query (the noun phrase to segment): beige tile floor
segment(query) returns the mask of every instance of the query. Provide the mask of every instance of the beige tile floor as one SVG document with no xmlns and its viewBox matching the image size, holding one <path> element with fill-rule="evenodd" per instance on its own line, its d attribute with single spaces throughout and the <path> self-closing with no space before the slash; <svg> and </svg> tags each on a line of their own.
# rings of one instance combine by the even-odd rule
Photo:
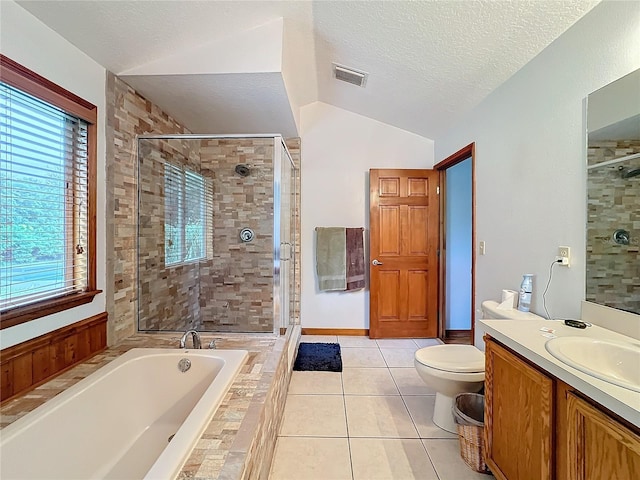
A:
<svg viewBox="0 0 640 480">
<path fill-rule="evenodd" d="M 338 342 L 341 346 L 343 373 L 294 371 L 291 380 L 270 476 L 270 480 L 370 480 L 381 479 L 406 480 L 413 479 L 436 480 L 491 480 L 492 476 L 479 474 L 471 470 L 460 457 L 457 437 L 438 428 L 431 420 L 436 393 L 426 386 L 414 369 L 413 356 L 416 349 L 439 344 L 438 340 L 419 339 L 387 340 L 372 340 L 366 337 L 302 336 L 301 342 Z"/>
</svg>

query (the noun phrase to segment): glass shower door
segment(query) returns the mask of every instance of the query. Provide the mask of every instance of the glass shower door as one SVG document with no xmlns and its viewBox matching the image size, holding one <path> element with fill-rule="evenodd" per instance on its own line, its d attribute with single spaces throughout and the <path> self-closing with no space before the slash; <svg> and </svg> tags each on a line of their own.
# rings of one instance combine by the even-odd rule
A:
<svg viewBox="0 0 640 480">
<path fill-rule="evenodd" d="M 291 289 L 293 273 L 294 255 L 293 256 L 294 245 L 292 237 L 292 191 L 291 187 L 292 167 L 289 155 L 282 143 L 280 146 L 281 151 L 280 155 L 281 165 L 280 192 L 280 323 L 280 327 L 285 328 L 289 325 L 291 317 Z"/>
</svg>

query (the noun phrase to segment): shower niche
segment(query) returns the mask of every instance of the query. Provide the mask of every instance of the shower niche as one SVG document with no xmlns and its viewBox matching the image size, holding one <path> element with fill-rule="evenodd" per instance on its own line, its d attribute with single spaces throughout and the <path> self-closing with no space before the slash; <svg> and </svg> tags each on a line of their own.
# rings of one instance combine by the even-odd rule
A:
<svg viewBox="0 0 640 480">
<path fill-rule="evenodd" d="M 146 135 L 138 138 L 138 331 L 184 331 L 188 329 L 211 332 L 253 332 L 274 333 L 296 321 L 296 193 L 297 170 L 281 136 L 208 136 L 194 135 L 154 136 Z"/>
</svg>

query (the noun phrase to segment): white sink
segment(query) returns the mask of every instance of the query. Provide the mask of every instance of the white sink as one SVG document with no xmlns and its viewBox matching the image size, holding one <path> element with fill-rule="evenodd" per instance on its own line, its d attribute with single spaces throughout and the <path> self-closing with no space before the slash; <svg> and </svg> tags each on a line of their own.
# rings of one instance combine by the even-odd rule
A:
<svg viewBox="0 0 640 480">
<path fill-rule="evenodd" d="M 640 344 L 622 342 L 584 337 L 572 336 L 554 338 L 547 341 L 545 345 L 546 350 L 553 356 L 564 363 L 585 373 L 610 383 L 635 391 L 640 393 Z"/>
</svg>

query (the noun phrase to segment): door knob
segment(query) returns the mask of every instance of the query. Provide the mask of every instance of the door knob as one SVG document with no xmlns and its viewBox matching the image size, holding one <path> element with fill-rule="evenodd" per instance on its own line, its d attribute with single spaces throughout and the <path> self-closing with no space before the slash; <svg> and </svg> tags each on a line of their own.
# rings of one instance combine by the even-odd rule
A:
<svg viewBox="0 0 640 480">
<path fill-rule="evenodd" d="M 376 259 L 375 258 L 372 262 L 373 265 L 376 266 L 382 265 L 384 264 Z"/>
</svg>

